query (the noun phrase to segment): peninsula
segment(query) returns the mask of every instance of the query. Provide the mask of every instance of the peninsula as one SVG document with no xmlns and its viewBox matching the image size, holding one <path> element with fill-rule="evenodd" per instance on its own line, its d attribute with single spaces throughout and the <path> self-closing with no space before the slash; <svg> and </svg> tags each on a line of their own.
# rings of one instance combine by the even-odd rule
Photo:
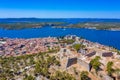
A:
<svg viewBox="0 0 120 80">
<path fill-rule="evenodd" d="M 94 43 L 76 36 L 74 35 L 66 35 L 68 36 L 60 37 L 49 37 L 43 38 L 23 39 L 19 39 L 1 38 L 0 41 L 0 80 L 12 80 L 10 79 L 19 80 L 39 80 L 43 79 L 48 80 L 96 80 L 107 80 L 120 79 L 120 67 L 119 69 L 120 63 L 120 51 L 115 49 L 111 47 L 105 46 L 98 43 Z"/>
<path fill-rule="evenodd" d="M 46 26 L 50 26 L 56 28 L 85 28 L 103 30 L 120 30 L 120 19 L 96 19 L 88 18 L 90 19 L 85 18 L 81 19 L 83 18 L 64 18 L 60 19 L 62 18 L 54 19 L 55 18 L 51 19 L 47 19 L 33 18 L 8 18 L 8 19 L 6 18 L 4 19 L 0 19 L 0 28 L 6 29 L 10 30 L 9 29 L 11 30 L 16 29 L 20 30 L 18 29 L 33 28 L 38 28 Z"/>
<path fill-rule="evenodd" d="M 69 24 L 65 26 L 54 26 L 57 28 L 86 28 L 91 29 L 104 30 L 120 30 L 120 23 L 116 22 L 80 22 L 82 23 Z"/>
</svg>

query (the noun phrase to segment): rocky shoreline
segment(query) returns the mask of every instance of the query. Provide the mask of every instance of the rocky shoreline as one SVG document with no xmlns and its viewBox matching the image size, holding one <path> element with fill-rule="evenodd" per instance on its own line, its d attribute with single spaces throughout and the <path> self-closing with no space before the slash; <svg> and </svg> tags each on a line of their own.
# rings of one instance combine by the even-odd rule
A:
<svg viewBox="0 0 120 80">
<path fill-rule="evenodd" d="M 95 27 L 82 27 L 80 28 L 91 29 L 98 30 L 102 30 L 115 31 L 120 31 L 120 28 L 116 28 L 104 29 L 98 29 Z M 65 28 L 63 29 L 72 28 L 76 28 L 81 29 L 77 27 L 68 27 L 56 26 L 51 27 L 54 28 Z"/>
</svg>

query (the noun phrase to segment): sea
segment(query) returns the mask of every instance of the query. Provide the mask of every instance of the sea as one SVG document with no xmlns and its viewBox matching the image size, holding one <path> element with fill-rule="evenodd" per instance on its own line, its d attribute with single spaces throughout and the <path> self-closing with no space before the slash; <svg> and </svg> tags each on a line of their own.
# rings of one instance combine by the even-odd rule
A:
<svg viewBox="0 0 120 80">
<path fill-rule="evenodd" d="M 103 30 L 88 29 L 82 28 L 54 28 L 51 26 L 44 26 L 46 27 L 38 28 L 32 28 L 24 29 L 16 30 L 12 30 L 0 29 L 0 37 L 13 38 L 23 38 L 27 39 L 32 38 L 37 38 L 50 37 L 48 36 L 53 37 L 58 37 L 68 35 L 75 35 L 79 37 L 82 37 L 93 42 L 96 42 L 104 45 L 109 46 L 116 48 L 120 50 L 120 31 L 117 31 Z M 0 19 L 0 22 L 17 22 L 32 21 L 30 20 L 35 21 L 35 20 L 38 21 L 45 22 L 50 21 L 54 21 L 52 22 L 57 21 L 62 22 L 64 21 L 70 23 L 84 22 L 88 21 L 90 22 L 94 21 L 99 22 L 120 22 L 120 20 L 118 19 L 51 19 L 53 20 L 49 19 L 40 19 L 32 18 L 28 19 L 24 18 L 22 19 Z"/>
</svg>

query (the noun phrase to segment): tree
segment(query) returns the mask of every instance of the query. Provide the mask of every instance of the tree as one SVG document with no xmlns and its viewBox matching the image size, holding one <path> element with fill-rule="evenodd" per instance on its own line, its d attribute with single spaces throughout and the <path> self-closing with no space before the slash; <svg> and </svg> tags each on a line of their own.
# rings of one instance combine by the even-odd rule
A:
<svg viewBox="0 0 120 80">
<path fill-rule="evenodd" d="M 64 43 L 71 44 L 75 42 L 76 41 L 72 39 L 68 39 L 63 41 L 66 42 Z"/>
<path fill-rule="evenodd" d="M 91 80 L 88 76 L 88 72 L 86 71 L 82 71 L 80 75 L 80 80 Z"/>
<path fill-rule="evenodd" d="M 48 68 L 42 68 L 42 72 L 43 76 L 44 76 L 48 77 L 49 75 Z"/>
<path fill-rule="evenodd" d="M 28 75 L 22 80 L 35 80 L 35 78 L 31 75 L 28 76 Z"/>
<path fill-rule="evenodd" d="M 50 76 L 50 80 L 75 80 L 75 78 L 71 75 L 68 73 L 64 71 L 65 72 L 57 71 L 56 71 L 54 75 Z"/>
<path fill-rule="evenodd" d="M 77 52 L 81 49 L 79 48 L 84 48 L 85 46 L 81 44 L 74 44 L 73 47 Z"/>
<path fill-rule="evenodd" d="M 117 54 L 120 55 L 120 51 L 118 50 L 117 49 Z"/>
<path fill-rule="evenodd" d="M 101 59 L 99 58 L 101 57 L 97 56 L 95 58 L 90 61 L 91 66 L 95 69 L 96 73 L 98 71 L 101 64 L 99 60 Z"/>
<path fill-rule="evenodd" d="M 113 65 L 113 61 L 112 63 L 111 61 L 107 63 L 107 69 L 108 75 L 112 75 L 112 74 L 114 71 L 112 67 Z"/>
<path fill-rule="evenodd" d="M 31 56 L 29 63 L 31 65 L 35 64 L 34 58 L 32 57 Z"/>
<path fill-rule="evenodd" d="M 5 78 L 0 78 L 0 80 L 8 80 Z"/>
<path fill-rule="evenodd" d="M 34 70 L 35 74 L 39 74 L 41 71 L 40 65 L 39 62 L 36 62 L 35 67 L 35 72 Z"/>
</svg>

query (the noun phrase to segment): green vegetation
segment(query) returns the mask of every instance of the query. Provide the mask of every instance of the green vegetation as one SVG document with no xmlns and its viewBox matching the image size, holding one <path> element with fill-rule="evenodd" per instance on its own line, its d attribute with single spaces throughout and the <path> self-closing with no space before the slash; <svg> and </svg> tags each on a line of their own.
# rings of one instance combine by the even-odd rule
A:
<svg viewBox="0 0 120 80">
<path fill-rule="evenodd" d="M 36 64 L 35 64 L 35 71 L 34 72 L 35 72 L 35 74 L 37 74 L 37 75 L 42 75 L 42 76 L 45 76 L 49 78 L 50 77 L 50 72 L 49 72 L 49 69 L 51 65 L 58 65 L 59 67 L 60 64 L 58 60 L 56 60 L 55 56 L 52 56 L 52 57 L 48 55 L 46 55 L 46 57 L 45 57 L 45 55 L 44 56 L 40 56 L 40 59 L 36 62 Z M 46 59 L 45 58 L 46 58 Z"/>
<path fill-rule="evenodd" d="M 76 51 L 79 51 L 82 47 L 82 49 L 85 48 L 85 45 L 81 44 L 74 44 L 73 47 Z"/>
<path fill-rule="evenodd" d="M 22 80 L 35 80 L 35 78 L 31 75 L 28 76 L 28 75 Z"/>
<path fill-rule="evenodd" d="M 61 22 L 17 22 L 15 23 L 0 23 L 0 28 L 7 29 L 19 29 L 32 28 L 39 28 L 45 26 L 58 26 L 65 23 Z"/>
<path fill-rule="evenodd" d="M 100 29 L 105 30 L 114 29 L 117 30 L 115 29 L 120 29 L 120 23 L 116 22 L 85 22 L 73 24 L 69 24 L 65 26 L 63 26 L 61 25 L 66 23 L 64 22 L 20 22 L 6 23 L 2 23 L 1 21 L 0 26 L 0 28 L 7 29 L 17 29 L 32 28 L 39 28 L 45 26 L 53 26 L 57 28 L 89 28 Z"/>
<path fill-rule="evenodd" d="M 88 72 L 86 71 L 82 71 L 80 75 L 81 79 L 79 80 L 91 80 L 88 76 Z"/>
<path fill-rule="evenodd" d="M 64 43 L 71 44 L 75 42 L 75 40 L 71 39 L 64 39 L 60 40 L 60 43 Z"/>
<path fill-rule="evenodd" d="M 76 80 L 73 76 L 65 72 L 57 71 L 56 70 L 55 74 L 52 74 L 54 75 L 50 77 L 50 80 Z"/>
<path fill-rule="evenodd" d="M 118 55 L 120 55 L 120 51 L 116 49 L 115 53 L 116 51 Z"/>
<path fill-rule="evenodd" d="M 57 49 L 50 49 L 48 46 L 48 53 L 56 53 L 61 49 L 58 47 L 55 48 Z"/>
<path fill-rule="evenodd" d="M 116 22 L 83 22 L 83 23 L 69 24 L 66 26 L 55 26 L 58 27 L 71 28 L 91 28 L 103 30 L 114 29 L 120 29 L 120 23 Z"/>
<path fill-rule="evenodd" d="M 95 58 L 90 61 L 91 66 L 95 69 L 96 73 L 99 69 L 101 64 L 99 60 L 101 59 L 99 58 L 101 57 L 97 56 Z"/>
<path fill-rule="evenodd" d="M 108 62 L 107 65 L 107 69 L 108 75 L 112 75 L 112 74 L 114 71 L 113 67 L 112 69 L 113 63 L 114 62 Z"/>
<path fill-rule="evenodd" d="M 118 55 L 120 55 L 120 50 L 119 50 L 115 48 L 112 49 L 113 52 L 117 52 Z"/>
<path fill-rule="evenodd" d="M 8 57 L 0 57 L 0 80 L 5 80 L 16 79 L 16 77 L 19 77 L 24 80 L 35 80 L 35 77 L 40 76 L 44 76 L 42 77 L 47 78 L 52 80 L 65 79 L 66 77 L 66 80 L 75 80 L 74 77 L 73 77 L 69 74 L 66 72 L 58 72 L 56 68 L 54 71 L 54 72 L 55 73 L 51 72 L 50 67 L 52 66 L 56 67 L 60 67 L 60 64 L 59 59 L 54 56 L 52 56 L 47 53 L 38 53 L 36 54 L 24 55 L 20 56 L 12 57 L 14 56 Z M 28 72 L 31 74 L 26 73 Z"/>
</svg>

